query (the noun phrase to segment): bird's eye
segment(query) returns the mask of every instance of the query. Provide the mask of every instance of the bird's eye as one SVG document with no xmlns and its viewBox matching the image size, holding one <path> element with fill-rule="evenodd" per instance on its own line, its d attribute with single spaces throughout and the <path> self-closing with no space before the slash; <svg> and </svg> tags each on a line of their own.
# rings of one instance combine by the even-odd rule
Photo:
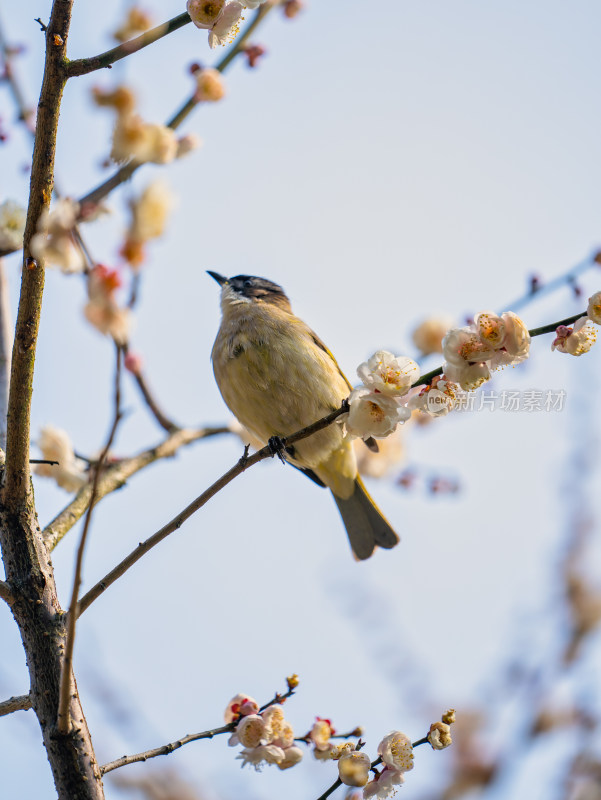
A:
<svg viewBox="0 0 601 800">
<path fill-rule="evenodd" d="M 252 284 L 252 280 L 248 279 L 247 279 L 245 281 L 244 279 L 243 286 L 246 287 L 250 287 L 254 284 Z"/>
</svg>

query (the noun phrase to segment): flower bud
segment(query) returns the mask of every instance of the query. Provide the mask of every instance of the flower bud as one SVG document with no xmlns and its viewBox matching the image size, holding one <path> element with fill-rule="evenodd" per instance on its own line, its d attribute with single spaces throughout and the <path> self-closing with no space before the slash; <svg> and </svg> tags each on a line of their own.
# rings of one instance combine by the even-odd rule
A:
<svg viewBox="0 0 601 800">
<path fill-rule="evenodd" d="M 338 762 L 339 770 L 339 777 L 342 783 L 349 786 L 365 786 L 368 780 L 371 763 L 367 753 L 361 752 L 353 752 L 341 757 Z"/>
</svg>

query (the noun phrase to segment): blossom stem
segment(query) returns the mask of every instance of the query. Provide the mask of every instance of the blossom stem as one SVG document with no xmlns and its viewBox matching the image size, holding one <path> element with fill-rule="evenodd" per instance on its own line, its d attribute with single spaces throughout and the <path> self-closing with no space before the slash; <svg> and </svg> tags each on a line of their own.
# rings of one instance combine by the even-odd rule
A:
<svg viewBox="0 0 601 800">
<path fill-rule="evenodd" d="M 4 701 L 0 702 L 0 716 L 4 716 L 19 710 L 29 710 L 32 706 L 30 695 L 23 695 L 21 696 L 14 696 Z"/>
<path fill-rule="evenodd" d="M 96 56 L 69 61 L 67 68 L 67 74 L 69 78 L 84 75 L 103 68 L 110 68 L 112 64 L 146 47 L 189 23 L 191 19 L 187 11 L 134 38 Z"/>
<path fill-rule="evenodd" d="M 186 744 L 203 739 L 211 739 L 217 735 L 233 732 L 237 727 L 239 720 L 235 720 L 226 725 L 191 735 L 187 735 L 175 741 L 159 747 L 129 756 L 124 756 L 100 767 L 100 770 L 102 775 L 126 765 L 143 761 L 162 755 L 168 755 Z M 294 689 L 287 692 L 283 695 L 276 693 L 275 697 L 270 701 L 262 706 L 258 711 L 263 711 L 273 705 L 280 703 L 284 699 L 294 694 Z"/>
<path fill-rule="evenodd" d="M 141 164 L 137 162 L 130 162 L 122 167 L 108 179 L 79 200 L 81 206 L 90 205 L 96 205 L 112 191 L 131 177 Z M 214 66 L 220 73 L 225 71 L 242 48 L 249 37 L 273 7 L 270 5 L 262 5 L 257 10 L 253 18 L 229 49 L 222 59 Z M 199 103 L 194 93 L 181 107 L 166 124 L 170 128 L 177 129 Z"/>
<path fill-rule="evenodd" d="M 114 417 L 108 438 L 97 464 L 94 473 L 89 504 L 78 548 L 70 604 L 67 619 L 65 648 L 61 671 L 60 687 L 57 720 L 57 729 L 60 734 L 66 735 L 71 730 L 70 700 L 72 679 L 72 661 L 74 645 L 78 605 L 78 597 L 81 584 L 81 576 L 83 561 L 83 557 L 102 469 L 116 434 L 119 423 L 122 417 L 121 406 L 121 374 L 122 350 L 120 346 L 116 344 L 116 363 L 114 385 Z"/>
<path fill-rule="evenodd" d="M 182 524 L 221 490 L 247 469 L 264 460 L 273 457 L 273 450 L 267 446 L 250 456 L 245 453 L 235 466 L 234 466 L 163 527 L 145 541 L 141 543 L 100 581 L 86 593 L 79 603 L 78 607 L 80 615 L 111 585 L 119 578 L 144 555 L 169 535 L 180 528 Z M 320 420 L 288 437 L 282 440 L 285 448 L 329 426 L 342 414 L 348 411 L 348 405 L 344 402 L 341 407 Z"/>
</svg>

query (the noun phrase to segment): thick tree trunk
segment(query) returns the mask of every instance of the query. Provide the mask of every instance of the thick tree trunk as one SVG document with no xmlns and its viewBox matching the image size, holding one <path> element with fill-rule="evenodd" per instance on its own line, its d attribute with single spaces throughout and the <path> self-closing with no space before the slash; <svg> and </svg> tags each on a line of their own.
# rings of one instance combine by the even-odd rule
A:
<svg viewBox="0 0 601 800">
<path fill-rule="evenodd" d="M 72 675 L 71 724 L 68 734 L 59 734 L 56 728 L 62 656 L 65 635 L 64 614 L 58 602 L 52 566 L 37 523 L 29 470 L 30 418 L 34 365 L 44 283 L 44 269 L 41 263 L 30 257 L 29 244 L 39 225 L 41 216 L 49 207 L 53 189 L 56 139 L 61 100 L 67 77 L 66 48 L 73 0 L 53 0 L 51 15 L 45 32 L 46 54 L 44 75 L 38 108 L 32 166 L 29 203 L 24 239 L 24 261 L 19 305 L 13 349 L 7 427 L 6 462 L 4 466 L 0 507 L 0 541 L 13 614 L 19 628 L 26 655 L 31 684 L 31 702 L 40 724 L 46 749 L 60 800 L 101 800 L 104 796 L 102 782 L 74 679 Z"/>
<path fill-rule="evenodd" d="M 7 579 L 14 598 L 12 612 L 20 630 L 30 675 L 32 706 L 38 718 L 60 800 L 102 800 L 104 796 L 101 777 L 74 679 L 71 706 L 72 730 L 65 736 L 59 735 L 56 730 L 62 653 L 65 633 L 64 614 L 58 602 L 52 566 L 31 504 L 21 514 L 15 515 L 3 510 L 0 515 L 0 535 Z"/>
</svg>

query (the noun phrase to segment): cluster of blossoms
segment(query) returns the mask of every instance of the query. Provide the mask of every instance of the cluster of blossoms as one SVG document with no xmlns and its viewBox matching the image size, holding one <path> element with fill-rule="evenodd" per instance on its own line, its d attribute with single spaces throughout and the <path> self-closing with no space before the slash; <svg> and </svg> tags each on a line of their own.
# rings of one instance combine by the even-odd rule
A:
<svg viewBox="0 0 601 800">
<path fill-rule="evenodd" d="M 93 89 L 93 99 L 97 105 L 114 109 L 117 115 L 112 141 L 111 158 L 118 164 L 132 159 L 139 163 L 149 162 L 159 164 L 165 164 L 183 156 L 200 145 L 200 141 L 194 134 L 178 138 L 174 130 L 161 124 L 145 122 L 135 110 L 136 101 L 133 92 L 125 87 L 119 87 L 111 92 L 97 88 Z"/>
<path fill-rule="evenodd" d="M 394 432 L 399 424 L 407 420 L 411 415 L 410 409 L 401 403 L 419 376 L 419 366 L 408 357 L 397 357 L 386 351 L 378 351 L 369 360 L 358 367 L 357 373 L 364 385 L 353 390 L 349 397 L 350 410 L 339 417 L 339 421 L 344 424 L 347 434 L 352 437 L 370 438 L 384 438 Z"/>
<path fill-rule="evenodd" d="M 576 321 L 573 327 L 561 325 L 556 330 L 556 337 L 552 344 L 552 349 L 575 356 L 579 356 L 589 351 L 595 342 L 597 335 L 596 329 L 592 323 L 596 325 L 601 325 L 601 292 L 597 292 L 589 298 L 587 314 Z"/>
<path fill-rule="evenodd" d="M 451 329 L 445 336 L 442 343 L 443 354 L 445 359 L 443 370 L 446 379 L 458 384 L 466 391 L 473 391 L 490 379 L 490 371 L 506 365 L 520 363 L 528 358 L 530 345 L 530 335 L 525 324 L 516 314 L 507 311 L 498 316 L 492 312 L 482 312 L 477 314 L 472 325 L 466 327 Z"/>
<path fill-rule="evenodd" d="M 34 473 L 41 476 L 53 478 L 59 486 L 70 492 L 76 492 L 88 483 L 88 474 L 86 470 L 86 463 L 81 459 L 76 457 L 71 441 L 66 431 L 52 426 L 46 426 L 41 431 L 37 444 L 42 453 L 43 459 L 58 462 L 58 464 L 36 464 L 33 469 Z"/>
<path fill-rule="evenodd" d="M 253 698 L 243 694 L 237 694 L 229 703 L 225 711 L 224 717 L 226 724 L 239 720 L 234 732 L 229 741 L 230 747 L 240 744 L 244 747 L 238 757 L 242 762 L 242 766 L 249 764 L 259 771 L 264 764 L 275 764 L 282 770 L 292 767 L 302 759 L 303 752 L 294 742 L 294 732 L 290 723 L 285 719 L 282 706 L 278 704 L 271 705 L 261 712 L 257 703 Z"/>
<path fill-rule="evenodd" d="M 162 181 L 154 181 L 145 188 L 141 195 L 131 200 L 129 204 L 131 218 L 123 246 L 120 251 L 122 255 L 133 269 L 137 270 L 143 262 L 145 257 L 144 246 L 147 241 L 161 236 L 164 231 L 168 215 L 174 205 L 174 196 L 167 186 Z"/>
</svg>

